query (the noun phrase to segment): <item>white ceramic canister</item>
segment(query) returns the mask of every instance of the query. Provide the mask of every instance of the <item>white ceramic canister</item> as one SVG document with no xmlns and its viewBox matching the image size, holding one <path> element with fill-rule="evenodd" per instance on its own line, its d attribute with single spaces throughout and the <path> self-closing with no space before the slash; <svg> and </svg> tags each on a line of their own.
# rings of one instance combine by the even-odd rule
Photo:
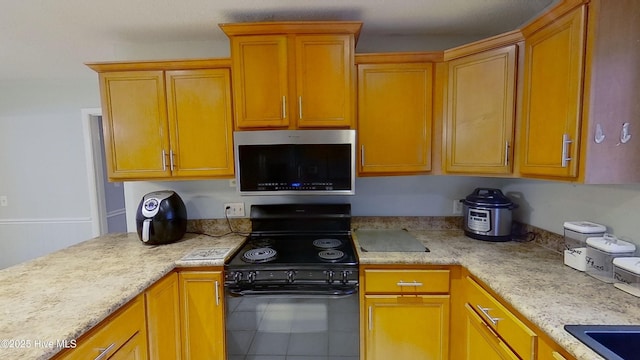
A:
<svg viewBox="0 0 640 360">
<path fill-rule="evenodd" d="M 638 297 L 640 297 L 640 257 L 620 257 L 613 259 L 614 271 L 614 286 L 619 289 Z"/>
<path fill-rule="evenodd" d="M 606 226 L 587 221 L 569 221 L 563 223 L 564 229 L 564 264 L 577 270 L 582 271 L 586 271 L 586 254 L 587 250 L 586 239 L 590 237 L 598 237 L 603 235 L 606 231 Z"/>
</svg>

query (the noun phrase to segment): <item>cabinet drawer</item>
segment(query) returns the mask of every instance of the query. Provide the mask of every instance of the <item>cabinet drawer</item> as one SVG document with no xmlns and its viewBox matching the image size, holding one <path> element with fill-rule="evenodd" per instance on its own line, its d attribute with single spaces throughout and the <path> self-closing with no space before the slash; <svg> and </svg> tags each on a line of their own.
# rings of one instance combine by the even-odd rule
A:
<svg viewBox="0 0 640 360">
<path fill-rule="evenodd" d="M 449 293 L 449 270 L 365 270 L 365 293 L 398 293 L 402 294 L 425 293 Z"/>
<path fill-rule="evenodd" d="M 107 359 L 112 356 L 131 339 L 136 335 L 141 340 L 130 343 L 137 346 L 135 353 L 139 355 L 135 358 L 147 359 L 146 335 L 145 324 L 144 304 L 141 297 L 137 297 L 135 300 L 120 310 L 112 317 L 99 325 L 89 332 L 87 336 L 78 341 L 77 347 L 62 355 L 59 359 Z M 132 351 L 127 348 L 127 352 Z"/>
<path fill-rule="evenodd" d="M 536 353 L 537 335 L 508 310 L 471 278 L 466 277 L 466 285 L 468 303 L 493 330 L 524 360 L 532 360 L 536 359 Z"/>
</svg>

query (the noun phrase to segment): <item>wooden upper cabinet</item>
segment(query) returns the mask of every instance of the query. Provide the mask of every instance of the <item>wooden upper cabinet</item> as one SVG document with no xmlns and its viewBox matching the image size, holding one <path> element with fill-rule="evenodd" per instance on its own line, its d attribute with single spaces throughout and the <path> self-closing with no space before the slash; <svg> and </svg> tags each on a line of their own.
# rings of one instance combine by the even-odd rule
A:
<svg viewBox="0 0 640 360">
<path fill-rule="evenodd" d="M 513 165 L 513 146 L 515 111 L 515 74 L 517 53 L 516 44 L 455 59 L 448 62 L 448 71 L 447 110 L 444 128 L 445 136 L 445 171 L 451 173 L 498 174 L 511 174 Z"/>
<path fill-rule="evenodd" d="M 234 173 L 232 134 L 233 129 L 230 75 L 228 62 L 213 59 L 188 61 L 88 64 L 100 74 L 103 114 L 103 129 L 108 176 L 110 180 L 164 179 L 175 177 L 196 179 L 201 178 L 232 177 Z"/>
<path fill-rule="evenodd" d="M 270 36 L 259 36 L 239 37 L 232 41 L 232 45 L 234 96 L 234 104 L 237 128 L 254 128 L 287 127 L 289 123 L 290 113 L 287 108 L 287 98 L 289 97 L 287 40 L 285 36 L 272 35 Z"/>
<path fill-rule="evenodd" d="M 579 154 L 584 62 L 586 10 L 583 4 L 525 36 L 524 83 L 523 89 L 522 122 L 520 142 L 520 163 L 519 170 L 521 174 L 550 178 L 575 179 L 578 175 Z"/>
<path fill-rule="evenodd" d="M 353 76 L 354 70 L 353 50 L 355 46 L 351 35 L 309 35 L 295 37 L 296 57 L 297 123 L 297 127 L 351 127 L 355 110 L 355 96 Z"/>
<path fill-rule="evenodd" d="M 166 71 L 168 113 L 171 150 L 170 168 L 174 176 L 194 177 L 207 176 L 232 176 L 234 172 L 230 83 L 230 77 L 228 69 L 210 69 L 202 70 Z"/>
<path fill-rule="evenodd" d="M 360 160 L 358 170 L 361 175 L 378 174 L 396 174 L 423 173 L 431 170 L 431 150 L 433 103 L 432 97 L 433 89 L 433 63 L 377 63 L 375 64 L 358 64 L 358 136 Z"/>
<path fill-rule="evenodd" d="M 236 129 L 279 128 L 353 128 L 355 115 L 355 74 L 354 55 L 355 43 L 361 26 L 360 22 L 275 22 L 271 23 L 248 23 L 219 25 L 231 40 L 232 75 Z"/>
<path fill-rule="evenodd" d="M 158 178 L 170 176 L 170 169 L 166 165 L 166 159 L 169 149 L 168 125 L 166 115 L 165 90 L 163 71 L 127 71 L 100 74 L 100 80 L 103 109 L 103 130 L 107 168 L 110 179 L 128 179 L 142 177 L 154 177 Z"/>
</svg>

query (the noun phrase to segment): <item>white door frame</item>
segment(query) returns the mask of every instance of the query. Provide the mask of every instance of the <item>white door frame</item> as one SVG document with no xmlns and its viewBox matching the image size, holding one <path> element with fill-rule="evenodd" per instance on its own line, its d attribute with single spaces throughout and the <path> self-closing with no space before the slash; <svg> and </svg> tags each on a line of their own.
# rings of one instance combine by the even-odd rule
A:
<svg viewBox="0 0 640 360">
<path fill-rule="evenodd" d="M 102 115 L 102 108 L 88 108 L 86 109 L 81 109 L 85 154 L 87 172 L 89 196 L 90 209 L 92 229 L 92 236 L 96 237 L 107 233 L 107 217 L 105 193 L 104 185 L 102 181 L 104 177 L 102 168 L 101 151 L 99 139 L 99 132 L 101 131 L 95 118 Z"/>
</svg>

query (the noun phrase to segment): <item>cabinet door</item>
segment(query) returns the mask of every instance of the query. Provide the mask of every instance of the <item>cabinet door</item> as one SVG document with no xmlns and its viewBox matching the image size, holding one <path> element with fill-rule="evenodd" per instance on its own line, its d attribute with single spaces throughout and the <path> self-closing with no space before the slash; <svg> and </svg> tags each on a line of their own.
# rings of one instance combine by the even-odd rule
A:
<svg viewBox="0 0 640 360">
<path fill-rule="evenodd" d="M 102 103 L 106 108 L 103 112 L 103 130 L 108 173 L 109 179 L 152 178 L 167 177 L 171 175 L 167 162 L 169 149 L 169 140 L 166 113 L 164 78 L 162 71 L 133 71 L 125 72 L 100 73 L 100 80 Z"/>
<path fill-rule="evenodd" d="M 181 323 L 183 351 L 183 358 L 192 360 L 199 359 L 216 359 L 225 360 L 224 334 L 223 283 L 222 272 L 216 271 L 214 272 L 181 272 L 179 276 L 180 280 Z"/>
<path fill-rule="evenodd" d="M 288 72 L 288 52 L 286 36 L 241 36 L 232 38 L 232 70 L 236 127 L 240 129 L 251 128 L 286 127 L 289 123 L 289 102 L 295 100 L 289 99 Z"/>
<path fill-rule="evenodd" d="M 170 149 L 170 167 L 174 176 L 186 176 L 190 177 L 207 176 L 232 176 L 234 172 L 232 141 L 232 123 L 229 70 L 224 69 L 166 71 L 167 104 L 171 150 Z"/>
<path fill-rule="evenodd" d="M 508 347 L 475 312 L 468 304 L 465 304 L 466 318 L 466 331 L 464 337 L 466 348 L 465 360 L 520 360 Z"/>
<path fill-rule="evenodd" d="M 512 152 L 515 112 L 515 83 L 516 45 L 505 47 L 453 60 L 449 63 L 448 100 L 448 108 L 445 127 L 446 137 L 446 154 L 445 167 L 447 172 L 509 174 L 512 170 Z"/>
<path fill-rule="evenodd" d="M 365 360 L 407 359 L 417 360 L 422 359 L 448 359 L 449 335 L 449 314 L 450 308 L 448 295 L 416 296 L 388 296 L 366 295 L 365 302 L 367 317 L 365 324 Z"/>
<path fill-rule="evenodd" d="M 148 338 L 149 355 L 151 359 L 164 360 L 176 360 L 181 358 L 180 315 L 179 288 L 177 273 L 173 273 L 152 286 L 145 294 L 147 320 Z"/>
<path fill-rule="evenodd" d="M 522 135 L 520 149 L 520 173 L 527 175 L 572 178 L 578 175 L 579 134 L 582 98 L 582 89 L 585 37 L 585 8 L 581 6 L 546 26 L 525 39 L 525 50 Z"/>
<path fill-rule="evenodd" d="M 431 171 L 431 148 L 433 65 L 428 63 L 413 64 L 364 64 L 358 66 L 358 132 L 360 151 L 359 174 L 419 173 Z"/>
<path fill-rule="evenodd" d="M 355 91 L 354 84 L 353 35 L 301 35 L 295 37 L 295 46 L 296 60 L 295 65 L 297 113 L 297 127 L 351 127 L 353 120 Z"/>
</svg>

